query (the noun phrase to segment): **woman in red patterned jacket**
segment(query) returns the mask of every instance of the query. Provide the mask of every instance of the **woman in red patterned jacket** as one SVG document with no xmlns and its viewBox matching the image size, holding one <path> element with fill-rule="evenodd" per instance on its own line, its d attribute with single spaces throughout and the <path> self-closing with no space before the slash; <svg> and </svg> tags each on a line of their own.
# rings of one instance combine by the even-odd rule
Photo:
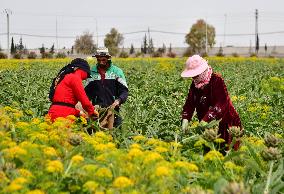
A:
<svg viewBox="0 0 284 194">
<path fill-rule="evenodd" d="M 213 120 L 217 120 L 221 119 L 219 126 L 219 131 L 220 137 L 224 139 L 228 145 L 232 142 L 232 138 L 228 132 L 228 129 L 233 126 L 240 127 L 241 129 L 241 122 L 238 114 L 234 108 L 229 96 L 225 83 L 221 76 L 213 72 L 211 67 L 208 65 L 207 61 L 198 55 L 194 55 L 188 58 L 186 62 L 186 69 L 180 75 L 185 78 L 190 77 L 193 79 L 186 101 L 183 107 L 182 118 L 182 126 L 183 130 L 186 130 L 188 125 L 188 120 L 191 120 L 195 109 L 196 109 L 198 119 L 201 121 L 209 122 Z M 239 145 L 238 141 L 234 146 L 235 149 L 238 149 Z"/>
<path fill-rule="evenodd" d="M 80 58 L 76 58 L 69 64 L 61 69 L 56 78 L 55 77 L 50 88 L 49 98 L 52 103 L 48 112 L 48 114 L 53 122 L 57 117 L 66 117 L 69 115 L 80 116 L 80 110 L 75 109 L 75 105 L 80 101 L 84 110 L 88 113 L 89 117 L 98 117 L 98 112 L 94 108 L 94 107 L 86 95 L 82 81 L 86 79 L 90 76 L 90 67 L 87 61 Z"/>
</svg>

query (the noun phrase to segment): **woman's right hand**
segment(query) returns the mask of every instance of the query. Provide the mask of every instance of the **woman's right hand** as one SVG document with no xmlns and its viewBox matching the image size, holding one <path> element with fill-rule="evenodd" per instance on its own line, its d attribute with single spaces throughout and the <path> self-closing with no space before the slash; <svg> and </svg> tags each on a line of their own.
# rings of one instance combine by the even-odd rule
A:
<svg viewBox="0 0 284 194">
<path fill-rule="evenodd" d="M 182 122 L 182 131 L 185 133 L 187 131 L 188 127 L 188 119 L 183 119 Z"/>
</svg>

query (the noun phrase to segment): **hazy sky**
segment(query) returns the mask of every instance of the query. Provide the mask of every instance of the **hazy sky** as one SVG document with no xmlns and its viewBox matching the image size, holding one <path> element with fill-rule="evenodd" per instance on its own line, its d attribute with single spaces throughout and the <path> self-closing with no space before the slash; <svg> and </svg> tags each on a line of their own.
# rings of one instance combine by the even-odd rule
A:
<svg viewBox="0 0 284 194">
<path fill-rule="evenodd" d="M 57 23 L 58 44 L 59 48 L 65 47 L 70 48 L 74 43 L 75 37 L 86 31 L 93 33 L 95 43 L 98 31 L 98 37 L 99 46 L 103 46 L 103 39 L 105 34 L 109 32 L 113 26 L 121 33 L 137 32 L 138 33 L 124 34 L 124 42 L 123 46 L 129 47 L 132 42 L 135 47 L 140 47 L 145 31 L 150 30 L 150 35 L 153 39 L 155 47 L 158 47 L 165 43 L 167 47 L 171 43 L 173 47 L 186 46 L 184 35 L 189 32 L 192 25 L 199 19 L 205 19 L 209 24 L 214 26 L 216 31 L 216 46 L 224 45 L 245 46 L 254 45 L 255 39 L 255 35 L 248 35 L 242 36 L 242 34 L 254 34 L 255 30 L 255 9 L 258 9 L 259 15 L 259 30 L 260 45 L 284 45 L 284 0 L 172 0 L 145 0 L 141 1 L 131 0 L 48 0 L 0 0 L 0 44 L 2 48 L 7 48 L 7 25 L 6 16 L 4 9 L 9 8 L 12 12 L 10 19 L 10 33 L 21 34 L 21 35 L 13 35 L 15 42 L 18 43 L 20 36 L 22 36 L 24 44 L 29 48 L 39 48 L 43 43 L 46 47 L 50 47 L 54 42 L 57 47 L 56 37 L 56 17 Z M 175 32 L 177 34 L 171 33 L 160 33 L 155 31 Z M 39 36 L 53 36 L 51 37 L 37 37 Z"/>
</svg>

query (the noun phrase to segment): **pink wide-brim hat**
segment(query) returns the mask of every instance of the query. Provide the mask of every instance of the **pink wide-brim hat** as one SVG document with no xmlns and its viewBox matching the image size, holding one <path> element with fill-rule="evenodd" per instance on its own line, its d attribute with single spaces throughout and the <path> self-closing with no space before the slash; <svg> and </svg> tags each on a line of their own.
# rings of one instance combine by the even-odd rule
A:
<svg viewBox="0 0 284 194">
<path fill-rule="evenodd" d="M 194 77 L 201 74 L 202 73 L 209 67 L 207 61 L 198 55 L 194 55 L 190 57 L 189 57 L 186 62 L 185 69 L 181 74 L 181 77 Z"/>
</svg>

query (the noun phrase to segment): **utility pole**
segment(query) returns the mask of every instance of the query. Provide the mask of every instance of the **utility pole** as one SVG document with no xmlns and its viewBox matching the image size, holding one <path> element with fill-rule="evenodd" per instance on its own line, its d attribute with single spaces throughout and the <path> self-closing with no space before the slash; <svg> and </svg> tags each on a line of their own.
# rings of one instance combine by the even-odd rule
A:
<svg viewBox="0 0 284 194">
<path fill-rule="evenodd" d="M 256 8 L 255 13 L 255 53 L 258 54 L 259 47 L 259 43 L 258 30 L 258 11 Z"/>
<path fill-rule="evenodd" d="M 98 37 L 98 23 L 96 18 L 95 17 L 96 25 L 96 42 L 97 48 L 99 48 Z"/>
<path fill-rule="evenodd" d="M 10 56 L 10 42 L 9 39 L 10 41 L 10 37 L 9 22 L 9 15 L 12 14 L 11 10 L 7 9 L 5 9 L 5 11 L 7 18 L 7 55 L 9 60 Z"/>
<path fill-rule="evenodd" d="M 223 43 L 223 47 L 225 47 L 226 34 L 226 30 L 227 18 L 227 14 L 223 15 L 225 16 L 224 28 L 224 32 Z"/>
<path fill-rule="evenodd" d="M 207 28 L 207 20 L 206 18 L 205 25 L 206 23 L 205 29 L 206 27 L 205 31 L 206 29 L 206 42 L 205 40 L 206 44 L 205 42 L 206 46 L 205 44 L 206 48 L 206 54 L 208 54 L 208 48 L 207 44 L 208 46 L 208 41 Z"/>
<path fill-rule="evenodd" d="M 58 48 L 59 50 L 58 45 L 58 28 L 57 19 L 57 15 L 56 18 L 56 49 L 58 54 Z"/>
</svg>

